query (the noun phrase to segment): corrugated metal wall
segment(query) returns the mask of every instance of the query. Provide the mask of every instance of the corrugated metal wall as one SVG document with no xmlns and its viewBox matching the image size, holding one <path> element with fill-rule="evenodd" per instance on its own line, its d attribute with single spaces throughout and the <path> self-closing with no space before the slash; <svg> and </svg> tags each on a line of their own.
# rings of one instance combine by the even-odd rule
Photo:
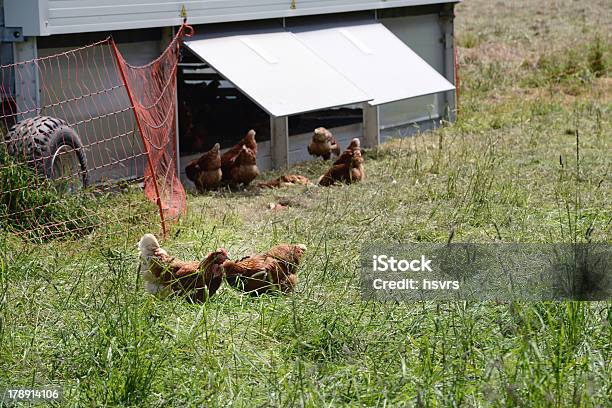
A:
<svg viewBox="0 0 612 408">
<path fill-rule="evenodd" d="M 24 35 L 45 35 L 82 32 L 117 30 L 151 27 L 176 26 L 182 22 L 181 9 L 185 6 L 190 24 L 199 24 L 274 18 L 388 8 L 443 3 L 439 0 L 256 0 L 197 0 L 183 1 L 161 0 L 25 0 L 14 0 L 5 3 L 7 26 L 24 27 Z"/>
</svg>

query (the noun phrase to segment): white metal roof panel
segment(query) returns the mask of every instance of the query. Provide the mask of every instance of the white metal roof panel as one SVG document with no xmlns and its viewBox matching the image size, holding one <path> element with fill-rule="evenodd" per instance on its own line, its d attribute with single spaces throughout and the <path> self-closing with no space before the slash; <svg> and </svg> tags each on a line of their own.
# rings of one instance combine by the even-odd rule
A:
<svg viewBox="0 0 612 408">
<path fill-rule="evenodd" d="M 273 116 L 283 116 L 367 101 L 371 98 L 347 79 L 339 72 L 324 62 L 312 51 L 298 40 L 294 34 L 280 29 L 273 31 L 246 33 L 199 39 L 184 42 L 190 49 L 266 111 Z"/>
<path fill-rule="evenodd" d="M 452 90 L 454 86 L 421 58 L 402 41 L 380 23 L 364 23 L 347 26 L 321 27 L 297 27 L 291 28 L 301 42 L 364 91 L 373 99 L 369 104 L 378 105 L 414 97 Z"/>
</svg>

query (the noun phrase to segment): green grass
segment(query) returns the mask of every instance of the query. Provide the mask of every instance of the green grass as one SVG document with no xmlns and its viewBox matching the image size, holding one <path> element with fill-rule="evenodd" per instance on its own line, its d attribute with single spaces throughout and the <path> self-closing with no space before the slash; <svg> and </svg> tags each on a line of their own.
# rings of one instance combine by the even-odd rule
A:
<svg viewBox="0 0 612 408">
<path fill-rule="evenodd" d="M 579 64 L 590 72 L 598 35 L 603 61 L 609 58 L 609 32 L 596 32 L 598 16 L 611 12 L 606 2 L 591 2 L 586 11 L 587 19 L 574 18 L 578 2 L 563 2 L 554 18 L 567 24 L 561 28 L 549 21 L 550 32 L 524 37 L 517 29 L 524 18 L 537 14 L 539 2 L 531 1 L 516 9 L 495 9 L 486 1 L 469 1 L 458 6 L 458 33 L 477 31 L 479 39 L 460 49 L 463 89 L 458 123 L 416 137 L 394 140 L 365 155 L 368 180 L 358 185 L 327 188 L 290 188 L 273 191 L 217 192 L 188 197 L 188 217 L 172 228 L 164 247 L 177 256 L 194 259 L 223 244 L 234 258 L 283 242 L 306 243 L 309 248 L 299 274 L 298 291 L 290 296 L 246 297 L 225 286 L 205 305 L 192 305 L 177 299 L 160 301 L 144 293 L 137 272 L 136 243 L 141 232 L 160 231 L 154 210 L 137 207 L 139 196 L 131 193 L 108 199 L 111 216 L 127 220 L 74 241 L 30 245 L 5 234 L 0 242 L 0 386 L 64 385 L 66 406 L 480 406 L 607 406 L 612 392 L 612 306 L 610 302 L 508 303 L 375 303 L 360 300 L 358 272 L 360 248 L 369 243 L 446 242 L 452 233 L 454 242 L 612 242 L 612 167 L 611 84 L 609 71 L 580 80 L 530 80 L 551 77 L 538 60 L 543 55 L 571 56 L 562 50 L 582 50 Z M 316 178 L 327 165 L 320 160 L 298 166 L 290 171 Z M 489 58 L 487 44 L 515 49 L 508 59 Z M 288 204 L 287 210 L 267 210 L 269 202 Z"/>
<path fill-rule="evenodd" d="M 45 240 L 51 238 L 61 238 L 86 234 L 92 230 L 100 222 L 97 215 L 90 210 L 96 206 L 98 201 L 89 192 L 76 195 L 65 193 L 52 182 L 39 176 L 28 166 L 12 159 L 4 152 L 0 152 L 0 208 L 0 225 L 2 229 L 14 233 L 21 234 L 24 238 L 35 241 Z"/>
</svg>

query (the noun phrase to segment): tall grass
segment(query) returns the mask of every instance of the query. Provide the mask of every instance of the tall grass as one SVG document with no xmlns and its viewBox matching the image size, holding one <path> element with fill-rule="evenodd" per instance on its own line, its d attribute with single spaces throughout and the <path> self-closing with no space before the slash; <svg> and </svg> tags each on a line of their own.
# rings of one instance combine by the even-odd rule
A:
<svg viewBox="0 0 612 408">
<path fill-rule="evenodd" d="M 608 78 L 594 75 L 587 82 L 578 81 L 579 93 L 550 92 L 550 82 L 535 82 L 536 88 L 516 78 L 550 77 L 547 69 L 532 64 L 517 71 L 510 65 L 480 60 L 463 69 L 462 113 L 457 123 L 413 138 L 394 139 L 365 155 L 368 178 L 361 184 L 328 188 L 287 188 L 274 191 L 218 192 L 188 197 L 189 215 L 172 229 L 164 248 L 182 259 L 199 259 L 222 244 L 236 258 L 281 242 L 306 243 L 309 249 L 299 272 L 298 291 L 290 296 L 246 297 L 225 285 L 209 302 L 197 306 L 177 299 L 162 301 L 145 294 L 138 279 L 136 245 L 139 234 L 159 227 L 154 214 L 150 220 L 140 208 L 140 196 L 125 194 L 100 203 L 110 214 L 131 207 L 132 218 L 113 227 L 114 235 L 98 229 L 67 247 L 56 241 L 34 246 L 4 234 L 0 242 L 0 387 L 59 384 L 66 388 L 64 406 L 601 406 L 609 405 L 612 382 L 609 363 L 612 359 L 612 307 L 610 302 L 522 302 L 376 303 L 361 300 L 358 274 L 360 247 L 373 243 L 452 242 L 608 242 L 612 241 L 610 99 L 606 93 L 593 91 Z M 501 17 L 474 32 L 487 32 L 487 40 L 516 45 L 510 24 L 505 29 Z M 317 160 L 290 170 L 316 179 L 328 164 Z M 285 211 L 268 211 L 269 202 L 287 203 Z M 540 9 L 539 2 L 525 2 L 533 14 Z M 488 2 L 475 2 L 486 11 Z M 477 22 L 477 13 L 464 18 Z"/>
<path fill-rule="evenodd" d="M 90 193 L 82 192 L 75 194 L 68 193 L 57 187 L 53 181 L 39 176 L 28 166 L 14 160 L 3 150 L 0 154 L 0 212 L 1 228 L 6 231 L 17 232 L 30 239 L 38 239 L 59 238 L 81 234 L 87 234 L 99 221 L 94 210 L 97 202 Z"/>
</svg>

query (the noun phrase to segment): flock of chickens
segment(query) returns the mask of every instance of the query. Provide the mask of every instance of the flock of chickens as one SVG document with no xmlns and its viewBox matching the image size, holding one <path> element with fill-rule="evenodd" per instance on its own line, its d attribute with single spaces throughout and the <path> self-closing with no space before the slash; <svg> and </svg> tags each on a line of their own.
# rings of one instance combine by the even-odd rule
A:
<svg viewBox="0 0 612 408">
<path fill-rule="evenodd" d="M 249 256 L 235 261 L 230 260 L 226 249 L 220 248 L 210 254 L 202 261 L 182 261 L 168 254 L 153 235 L 145 234 L 139 242 L 140 270 L 147 291 L 162 298 L 173 295 L 187 298 L 194 302 L 203 302 L 218 291 L 224 280 L 232 287 L 253 295 L 258 295 L 272 291 L 288 293 L 297 285 L 297 271 L 300 261 L 306 250 L 306 245 L 280 244 L 263 253 Z M 186 174 L 200 192 L 217 188 L 223 185 L 236 186 L 249 184 L 260 175 L 256 162 L 257 148 L 254 130 L 250 130 L 240 142 L 221 155 L 218 143 L 209 151 L 186 166 Z M 359 139 L 355 138 L 344 152 L 340 153 L 340 147 L 329 130 L 322 127 L 316 129 L 308 148 L 309 154 L 328 160 L 333 155 L 338 157 L 325 174 L 319 178 L 318 185 L 329 186 L 337 182 L 352 183 L 361 181 L 365 178 L 364 165 Z M 310 180 L 304 176 L 289 174 L 257 185 L 261 188 L 277 188 L 289 185 L 311 185 Z"/>
<path fill-rule="evenodd" d="M 259 176 L 260 172 L 256 164 L 257 154 L 257 144 L 254 130 L 250 130 L 242 140 L 224 153 L 220 154 L 220 147 L 218 143 L 210 150 L 197 159 L 189 162 L 185 169 L 187 178 L 193 182 L 199 192 L 215 189 L 223 185 L 237 186 L 242 185 L 248 185 Z M 329 130 L 322 127 L 315 129 L 311 142 L 308 146 L 309 154 L 328 160 L 332 154 L 338 157 L 326 173 L 318 179 L 318 185 L 328 186 L 338 182 L 343 182 L 348 184 L 361 181 L 365 178 L 364 165 L 359 139 L 355 138 L 344 152 L 340 155 L 340 147 Z M 303 176 L 290 174 L 266 182 L 262 182 L 257 185 L 262 188 L 276 188 L 291 185 L 308 185 L 312 184 L 310 180 Z"/>
<path fill-rule="evenodd" d="M 228 252 L 222 247 L 209 254 L 203 261 L 182 261 L 169 255 L 159 244 L 156 238 L 151 234 L 145 234 L 138 243 L 141 261 L 140 272 L 145 284 L 146 291 L 163 299 L 171 295 L 184 297 L 194 302 L 204 302 L 219 289 L 224 279 L 232 287 L 253 295 L 258 295 L 272 291 L 287 293 L 293 290 L 297 283 L 297 271 L 301 258 L 306 250 L 306 245 L 280 244 L 264 253 L 245 257 L 236 261 L 229 260 Z"/>
</svg>

